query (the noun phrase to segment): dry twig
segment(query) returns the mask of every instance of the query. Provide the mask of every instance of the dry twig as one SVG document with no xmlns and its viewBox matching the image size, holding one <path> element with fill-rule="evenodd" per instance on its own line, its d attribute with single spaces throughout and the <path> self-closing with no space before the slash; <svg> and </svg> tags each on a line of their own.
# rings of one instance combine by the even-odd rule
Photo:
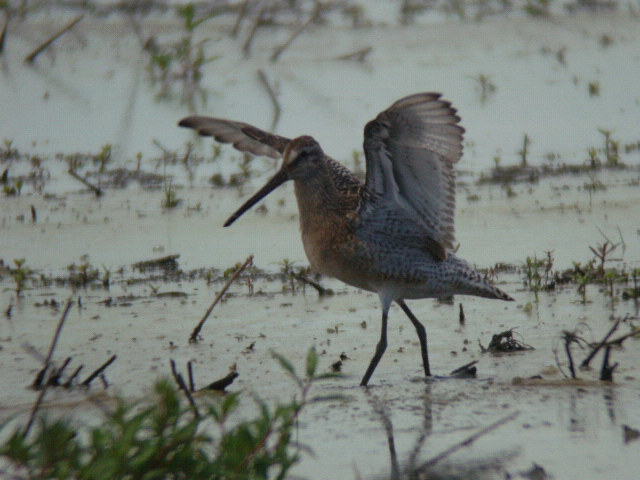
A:
<svg viewBox="0 0 640 480">
<path fill-rule="evenodd" d="M 208 318 L 216 304 L 218 303 L 227 290 L 231 284 L 242 272 L 246 268 L 252 264 L 253 256 L 254 255 L 250 255 L 240 267 L 236 270 L 223 287 L 196 327 L 194 329 L 189 339 L 189 343 L 193 343 L 197 342 L 197 338 L 205 322 Z"/>
<path fill-rule="evenodd" d="M 90 183 L 85 179 L 76 173 L 73 169 L 69 169 L 68 173 L 87 187 L 93 191 L 96 195 L 96 196 L 100 196 L 102 195 L 102 191 L 100 188 L 95 186 Z"/>
<path fill-rule="evenodd" d="M 279 119 L 281 111 L 281 108 L 277 99 L 275 92 L 269 83 L 265 73 L 262 69 L 258 69 L 258 77 L 260 81 L 264 86 L 273 105 L 274 109 L 274 113 L 272 121 L 270 130 L 274 131 Z"/>
<path fill-rule="evenodd" d="M 271 62 L 277 62 L 280 56 L 291 44 L 308 25 L 314 22 L 321 12 L 323 7 L 322 2 L 317 2 L 313 12 L 307 20 L 295 30 L 289 39 L 283 44 L 280 47 L 276 48 L 270 59 Z"/>
<path fill-rule="evenodd" d="M 52 36 L 26 57 L 25 58 L 24 63 L 32 64 L 37 56 L 57 40 L 61 36 L 72 28 L 84 18 L 84 14 L 78 16 L 57 33 Z"/>
</svg>

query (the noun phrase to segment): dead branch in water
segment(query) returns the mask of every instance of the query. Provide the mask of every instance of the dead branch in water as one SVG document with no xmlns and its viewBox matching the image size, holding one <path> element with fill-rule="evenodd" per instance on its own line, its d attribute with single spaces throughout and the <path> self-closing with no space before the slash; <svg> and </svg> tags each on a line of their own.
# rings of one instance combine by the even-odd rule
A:
<svg viewBox="0 0 640 480">
<path fill-rule="evenodd" d="M 249 34 L 243 45 L 242 50 L 243 54 L 247 57 L 250 55 L 251 45 L 253 41 L 256 32 L 263 18 L 265 12 L 267 8 L 267 1 L 263 0 L 260 5 L 259 11 L 253 24 Z"/>
<path fill-rule="evenodd" d="M 205 322 L 208 318 L 216 304 L 218 303 L 227 290 L 231 284 L 242 272 L 246 268 L 252 264 L 253 259 L 253 255 L 250 255 L 240 267 L 236 270 L 223 287 L 196 327 L 194 329 L 189 339 L 189 343 L 193 343 L 197 342 L 198 338 L 197 338 Z"/>
<path fill-rule="evenodd" d="M 104 370 L 116 360 L 117 357 L 114 353 L 106 362 L 87 377 L 81 384 L 83 386 L 89 386 L 93 380 L 104 372 Z"/>
<path fill-rule="evenodd" d="M 73 169 L 69 169 L 68 173 L 87 187 L 93 191 L 96 195 L 97 196 L 101 196 L 102 194 L 102 190 L 88 182 L 88 181 L 76 173 Z"/>
<path fill-rule="evenodd" d="M 580 366 L 582 368 L 587 368 L 590 362 L 602 347 L 606 345 L 607 341 L 612 334 L 616 331 L 621 321 L 617 320 L 616 322 L 602 340 L 599 344 L 595 346 L 591 352 L 582 362 Z"/>
<path fill-rule="evenodd" d="M 353 61 L 362 62 L 366 61 L 366 58 L 372 50 L 372 46 L 369 46 L 350 53 L 349 53 L 335 57 L 335 60 L 348 61 Z"/>
<path fill-rule="evenodd" d="M 314 288 L 318 292 L 319 296 L 330 296 L 334 294 L 333 290 L 322 286 L 318 283 L 308 278 L 301 273 L 299 273 L 295 278 L 303 283 L 309 285 Z"/>
<path fill-rule="evenodd" d="M 274 90 L 269 83 L 265 73 L 262 69 L 258 69 L 258 77 L 260 81 L 264 86 L 271 101 L 273 105 L 274 109 L 274 113 L 272 121 L 270 130 L 274 131 L 277 124 L 279 120 L 281 109 Z"/>
<path fill-rule="evenodd" d="M 225 388 L 231 384 L 239 375 L 235 369 L 229 373 L 229 374 L 222 378 L 209 384 L 205 389 L 219 391 L 221 392 L 225 390 Z"/>
<path fill-rule="evenodd" d="M 6 38 L 6 34 L 8 29 L 9 20 L 9 16 L 7 15 L 5 22 L 4 28 L 0 34 L 0 55 L 2 55 L 4 51 L 4 47 Z"/>
<path fill-rule="evenodd" d="M 274 63 L 277 62 L 280 56 L 293 42 L 307 26 L 315 21 L 321 12 L 323 8 L 323 4 L 321 2 L 317 2 L 314 10 L 306 22 L 305 22 L 297 28 L 286 42 L 276 49 L 270 58 L 270 61 Z"/>
<path fill-rule="evenodd" d="M 84 14 L 78 16 L 57 33 L 52 36 L 26 57 L 25 58 L 24 63 L 32 64 L 37 56 L 46 49 L 52 44 L 61 36 L 72 28 L 84 18 Z"/>
<path fill-rule="evenodd" d="M 56 345 L 69 311 L 73 304 L 73 300 L 68 300 L 64 311 L 60 319 L 50 347 L 49 352 L 45 360 L 45 365 L 42 371 L 38 374 L 34 383 L 34 387 L 36 382 L 43 385 L 41 390 L 32 409 L 28 422 L 23 433 L 24 437 L 27 436 L 34 421 L 35 417 L 45 395 L 49 382 L 41 383 L 48 368 Z"/>
<path fill-rule="evenodd" d="M 178 386 L 185 394 L 194 412 L 195 417 L 200 417 L 199 410 L 198 412 L 197 406 L 186 384 L 182 375 L 178 372 L 177 372 L 175 363 L 173 359 L 171 359 L 170 362 L 172 373 L 176 382 Z"/>
</svg>

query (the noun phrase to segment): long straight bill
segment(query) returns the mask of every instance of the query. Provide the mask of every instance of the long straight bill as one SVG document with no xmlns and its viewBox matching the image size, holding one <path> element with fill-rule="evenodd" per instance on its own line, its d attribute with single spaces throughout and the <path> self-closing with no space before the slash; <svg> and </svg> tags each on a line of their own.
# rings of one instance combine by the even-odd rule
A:
<svg viewBox="0 0 640 480">
<path fill-rule="evenodd" d="M 249 199 L 224 223 L 224 227 L 228 227 L 233 223 L 248 210 L 280 185 L 289 179 L 287 171 L 283 168 L 278 171 L 274 177 L 270 180 L 257 192 Z"/>
</svg>

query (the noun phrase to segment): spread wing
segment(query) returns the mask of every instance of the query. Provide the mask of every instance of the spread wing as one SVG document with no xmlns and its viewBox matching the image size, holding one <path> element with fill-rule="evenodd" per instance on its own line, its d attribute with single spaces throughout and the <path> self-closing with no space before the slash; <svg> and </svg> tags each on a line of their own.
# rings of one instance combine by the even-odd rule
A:
<svg viewBox="0 0 640 480">
<path fill-rule="evenodd" d="M 459 118 L 449 102 L 440 99 L 440 93 L 422 93 L 403 98 L 381 113 L 365 127 L 364 149 L 367 163 L 366 184 L 367 190 L 373 194 L 361 208 L 362 227 L 374 230 L 384 229 L 384 225 L 395 224 L 403 233 L 408 243 L 419 243 L 437 258 L 446 260 L 447 252 L 454 249 L 455 172 L 454 165 L 462 156 L 462 141 L 464 129 L 458 125 Z"/>
<path fill-rule="evenodd" d="M 275 159 L 281 158 L 285 148 L 290 141 L 290 139 L 278 136 L 264 131 L 245 123 L 209 117 L 199 116 L 190 116 L 181 120 L 178 125 L 196 130 L 202 136 L 211 136 L 220 143 L 231 143 L 237 150 L 263 156 L 268 156 Z"/>
</svg>

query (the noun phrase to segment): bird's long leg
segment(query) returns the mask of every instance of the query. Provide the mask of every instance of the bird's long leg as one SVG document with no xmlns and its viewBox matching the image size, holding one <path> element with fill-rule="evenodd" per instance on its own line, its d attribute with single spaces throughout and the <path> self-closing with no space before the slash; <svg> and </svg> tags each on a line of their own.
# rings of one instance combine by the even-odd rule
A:
<svg viewBox="0 0 640 480">
<path fill-rule="evenodd" d="M 380 339 L 376 347 L 375 353 L 360 384 L 362 386 L 367 386 L 369 380 L 377 366 L 385 351 L 387 346 L 387 323 L 389 308 L 390 310 L 391 300 L 381 296 L 382 310 L 382 322 Z"/>
<path fill-rule="evenodd" d="M 425 374 L 428 378 L 431 375 L 428 356 L 427 341 L 426 329 L 424 327 L 411 311 L 405 303 L 404 300 L 400 299 L 395 302 L 401 307 L 412 323 L 416 329 L 420 344 L 421 348 L 422 357 Z"/>
</svg>

